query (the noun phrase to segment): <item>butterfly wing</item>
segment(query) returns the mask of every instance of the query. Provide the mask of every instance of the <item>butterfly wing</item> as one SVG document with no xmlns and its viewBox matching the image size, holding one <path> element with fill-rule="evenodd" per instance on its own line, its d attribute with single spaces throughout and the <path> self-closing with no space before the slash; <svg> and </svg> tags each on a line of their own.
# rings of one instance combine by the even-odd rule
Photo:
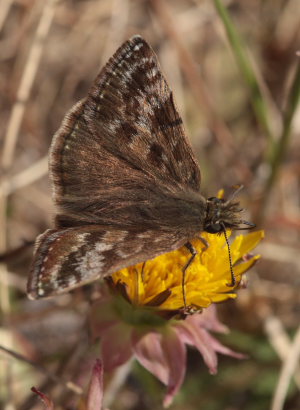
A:
<svg viewBox="0 0 300 410">
<path fill-rule="evenodd" d="M 58 218 L 58 226 L 66 226 L 78 223 L 95 223 L 122 226 L 122 220 L 133 220 L 137 212 L 137 204 L 143 204 L 149 209 L 164 201 L 167 196 L 177 197 L 179 193 L 190 191 L 198 193 L 200 184 L 200 173 L 190 145 L 186 138 L 180 117 L 176 109 L 172 94 L 162 74 L 155 54 L 148 44 L 139 36 L 135 36 L 121 46 L 100 73 L 94 83 L 87 98 L 75 105 L 66 117 L 61 127 L 54 137 L 50 155 L 50 172 L 54 188 L 54 201 L 62 209 L 64 216 Z M 141 221 L 147 220 L 146 210 L 141 210 Z M 140 222 L 138 217 L 135 226 Z"/>
<path fill-rule="evenodd" d="M 133 234 L 125 231 L 108 230 L 96 225 L 89 225 L 80 227 L 57 230 L 48 230 L 37 238 L 35 256 L 32 266 L 27 288 L 28 296 L 32 299 L 52 296 L 64 293 L 95 280 L 111 274 L 122 268 L 133 265 L 153 257 L 153 253 L 157 255 L 164 253 L 171 249 L 176 249 L 182 245 L 182 240 L 174 239 L 171 245 L 169 235 L 160 232 L 159 237 L 150 231 Z"/>
</svg>

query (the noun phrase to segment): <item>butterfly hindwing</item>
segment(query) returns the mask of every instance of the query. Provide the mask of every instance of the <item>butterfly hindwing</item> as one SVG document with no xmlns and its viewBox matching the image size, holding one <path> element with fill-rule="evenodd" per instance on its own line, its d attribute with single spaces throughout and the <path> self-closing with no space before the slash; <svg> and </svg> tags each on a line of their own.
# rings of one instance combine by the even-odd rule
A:
<svg viewBox="0 0 300 410">
<path fill-rule="evenodd" d="M 152 231 L 133 233 L 124 231 L 106 230 L 102 227 L 89 225 L 80 227 L 57 230 L 48 230 L 37 238 L 35 256 L 32 266 L 27 291 L 30 299 L 37 299 L 62 294 L 78 287 L 109 275 L 118 270 L 135 264 L 151 258 L 155 255 L 177 248 L 182 245 L 182 240 L 174 239 L 174 243 L 170 242 L 169 236 L 162 232 L 158 235 Z"/>
</svg>

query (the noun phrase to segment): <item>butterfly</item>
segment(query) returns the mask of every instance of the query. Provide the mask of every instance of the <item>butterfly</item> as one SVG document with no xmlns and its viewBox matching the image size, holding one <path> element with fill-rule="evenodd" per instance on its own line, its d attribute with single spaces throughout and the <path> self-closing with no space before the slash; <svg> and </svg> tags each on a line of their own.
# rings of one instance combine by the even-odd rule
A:
<svg viewBox="0 0 300 410">
<path fill-rule="evenodd" d="M 241 224 L 251 225 L 239 218 L 240 208 L 238 202 L 213 197 L 206 199 L 200 192 L 200 171 L 183 127 L 182 120 L 177 110 L 172 93 L 162 73 L 154 51 L 141 36 L 136 35 L 122 45 L 99 73 L 86 97 L 73 106 L 66 115 L 59 130 L 54 135 L 49 154 L 49 170 L 57 212 L 54 229 L 49 229 L 37 238 L 32 266 L 28 283 L 28 296 L 33 299 L 57 295 L 112 274 L 120 269 L 142 262 L 186 245 L 192 255 L 185 269 L 193 259 L 193 249 L 189 241 L 197 236 L 199 232 L 221 233 L 228 229 L 238 229 Z"/>
</svg>

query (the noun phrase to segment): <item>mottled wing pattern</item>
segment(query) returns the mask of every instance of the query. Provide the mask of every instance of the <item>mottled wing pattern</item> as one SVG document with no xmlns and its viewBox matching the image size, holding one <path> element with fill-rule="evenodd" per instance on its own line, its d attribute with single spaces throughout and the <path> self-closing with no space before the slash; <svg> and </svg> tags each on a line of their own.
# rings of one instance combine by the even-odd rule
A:
<svg viewBox="0 0 300 410">
<path fill-rule="evenodd" d="M 152 231 L 140 232 L 136 234 L 123 231 L 108 230 L 103 227 L 95 225 L 89 225 L 80 227 L 57 230 L 48 230 L 37 238 L 36 245 L 36 256 L 32 266 L 27 288 L 28 296 L 32 299 L 42 298 L 64 293 L 100 278 L 107 276 L 120 269 L 143 261 L 150 258 L 155 254 L 165 253 L 171 249 L 175 249 L 182 245 L 182 241 L 171 243 L 168 235 L 162 232 L 158 236 Z M 144 243 L 152 243 L 151 247 L 145 247 Z"/>
<path fill-rule="evenodd" d="M 149 208 L 161 192 L 174 195 L 179 192 L 192 191 L 198 192 L 200 184 L 200 173 L 191 148 L 183 130 L 182 121 L 176 109 L 172 94 L 162 74 L 155 54 L 148 44 L 139 36 L 135 36 L 121 46 L 100 73 L 96 79 L 87 98 L 78 103 L 67 116 L 53 140 L 50 157 L 50 171 L 54 187 L 54 200 L 64 213 L 71 216 L 70 224 L 81 221 L 88 223 L 107 223 L 105 219 L 106 213 L 113 213 L 117 226 L 124 216 L 120 211 L 144 202 Z M 58 226 L 67 226 L 69 222 L 65 216 L 59 219 Z"/>
</svg>

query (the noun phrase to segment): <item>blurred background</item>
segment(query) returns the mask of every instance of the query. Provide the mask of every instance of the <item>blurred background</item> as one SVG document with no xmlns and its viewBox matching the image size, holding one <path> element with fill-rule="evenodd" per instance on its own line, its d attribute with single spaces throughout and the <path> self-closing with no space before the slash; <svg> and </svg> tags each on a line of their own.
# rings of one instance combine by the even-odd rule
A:
<svg viewBox="0 0 300 410">
<path fill-rule="evenodd" d="M 239 291 L 238 299 L 218 306 L 219 317 L 232 331 L 221 339 L 224 344 L 247 354 L 249 358 L 241 361 L 220 355 L 218 375 L 210 376 L 200 355 L 189 350 L 187 375 L 183 387 L 170 408 L 176 410 L 269 409 L 276 394 L 277 409 L 300 409 L 300 368 L 295 365 L 299 360 L 300 267 L 299 248 L 300 224 L 300 113 L 299 104 L 300 74 L 299 65 L 300 13 L 299 0 L 230 0 L 226 1 L 190 0 L 2 0 L 0 4 L 0 251 L 2 258 L 0 277 L 0 346 L 10 349 L 10 354 L 0 350 L 0 407 L 7 409 L 29 409 L 43 407 L 29 389 L 34 385 L 53 398 L 58 409 L 72 409 L 79 397 L 60 380 L 72 380 L 84 386 L 88 380 L 92 364 L 98 353 L 97 347 L 90 346 L 85 321 L 86 306 L 84 289 L 56 300 L 33 302 L 27 300 L 25 289 L 35 236 L 52 226 L 54 213 L 47 171 L 47 153 L 52 137 L 67 110 L 86 94 L 97 73 L 122 42 L 138 32 L 151 44 L 157 54 L 163 71 L 171 87 L 201 168 L 203 194 L 213 197 L 220 188 L 228 189 L 241 182 L 245 187 L 240 196 L 242 204 L 247 210 L 245 218 L 256 223 L 258 229 L 265 229 L 265 239 L 257 251 L 263 256 L 248 275 L 248 287 Z M 111 404 L 110 409 L 160 409 L 165 388 L 157 380 L 135 363 Z M 13 356 L 13 352 L 30 359 L 32 364 Z"/>
</svg>

